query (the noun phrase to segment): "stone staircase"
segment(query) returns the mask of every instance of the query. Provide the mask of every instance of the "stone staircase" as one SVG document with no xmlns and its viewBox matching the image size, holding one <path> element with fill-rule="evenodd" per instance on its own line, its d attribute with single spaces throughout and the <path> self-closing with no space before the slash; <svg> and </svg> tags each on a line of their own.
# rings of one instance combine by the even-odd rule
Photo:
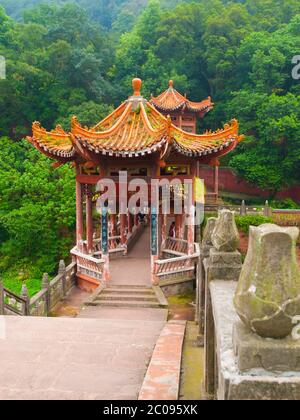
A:
<svg viewBox="0 0 300 420">
<path fill-rule="evenodd" d="M 156 287 L 151 288 L 143 286 L 113 285 L 101 290 L 97 295 L 97 293 L 92 297 L 88 303 L 88 306 L 112 307 L 121 308 L 164 308 L 168 307 L 168 303 L 165 298 L 160 288 Z"/>
</svg>

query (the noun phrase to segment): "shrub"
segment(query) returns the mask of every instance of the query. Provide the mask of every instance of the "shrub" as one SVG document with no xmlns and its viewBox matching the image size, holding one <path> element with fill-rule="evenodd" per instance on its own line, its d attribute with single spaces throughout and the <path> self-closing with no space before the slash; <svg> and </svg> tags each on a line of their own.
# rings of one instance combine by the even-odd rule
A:
<svg viewBox="0 0 300 420">
<path fill-rule="evenodd" d="M 236 216 L 236 221 L 238 229 L 247 234 L 249 233 L 249 230 L 250 226 L 259 226 L 266 223 L 273 223 L 273 219 L 268 217 L 257 215 L 250 215 L 246 216 Z"/>
</svg>

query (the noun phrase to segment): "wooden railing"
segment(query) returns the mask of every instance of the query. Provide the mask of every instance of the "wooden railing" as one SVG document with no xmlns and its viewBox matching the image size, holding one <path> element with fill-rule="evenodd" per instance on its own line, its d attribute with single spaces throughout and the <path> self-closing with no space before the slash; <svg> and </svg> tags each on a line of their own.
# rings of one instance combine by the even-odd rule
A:
<svg viewBox="0 0 300 420">
<path fill-rule="evenodd" d="M 198 260 L 200 256 L 200 248 L 199 244 L 195 243 L 194 246 L 194 253 L 190 255 L 186 254 L 181 256 L 176 256 L 172 258 L 157 260 L 155 263 L 155 272 L 154 274 L 158 277 L 163 277 L 178 274 L 185 273 L 189 273 L 193 275 L 195 270 L 195 265 Z M 173 244 L 175 239 L 169 238 L 167 239 L 172 239 Z M 186 241 L 179 241 L 185 244 Z M 170 253 L 166 249 L 164 252 Z M 175 250 L 171 252 L 180 252 Z"/>
<path fill-rule="evenodd" d="M 87 254 L 85 254 L 77 250 L 77 246 L 71 251 L 71 255 L 76 259 L 77 267 L 77 272 L 81 273 L 98 280 L 102 280 L 102 278 L 105 260 L 91 256 Z"/>
<path fill-rule="evenodd" d="M 179 256 L 188 254 L 188 241 L 184 240 L 173 238 L 168 237 L 164 246 L 163 251 L 165 253 L 177 255 Z"/>
</svg>

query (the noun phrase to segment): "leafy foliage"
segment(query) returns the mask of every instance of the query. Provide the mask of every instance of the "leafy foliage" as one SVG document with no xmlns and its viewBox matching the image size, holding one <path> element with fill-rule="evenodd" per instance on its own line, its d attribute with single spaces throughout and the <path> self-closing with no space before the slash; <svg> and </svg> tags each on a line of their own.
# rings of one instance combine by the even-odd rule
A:
<svg viewBox="0 0 300 420">
<path fill-rule="evenodd" d="M 28 278 L 41 278 L 43 272 L 54 273 L 60 258 L 67 258 L 73 242 L 73 234 L 75 227 L 75 214 L 74 171 L 68 167 L 64 167 L 54 170 L 45 157 L 36 151 L 26 142 L 15 143 L 7 138 L 0 138 L 0 251 L 1 258 L 0 271 L 10 278 L 12 272 L 24 271 Z M 9 268 L 10 273 L 6 273 Z"/>
<path fill-rule="evenodd" d="M 238 229 L 247 234 L 249 233 L 250 226 L 259 226 L 263 224 L 269 223 L 273 223 L 273 219 L 264 216 L 256 215 L 249 215 L 245 216 L 236 216 L 236 222 Z"/>
<path fill-rule="evenodd" d="M 5 273 L 7 281 L 22 272 L 30 279 L 39 279 L 43 271 L 53 272 L 59 259 L 66 256 L 72 243 L 75 220 L 73 171 L 67 167 L 55 170 L 50 167 L 49 161 L 38 154 L 25 142 L 19 140 L 30 134 L 32 121 L 39 120 L 48 130 L 59 122 L 68 131 L 71 116 L 76 114 L 83 125 L 94 125 L 130 94 L 132 77 L 139 76 L 144 80 L 143 95 L 148 97 L 165 89 L 171 77 L 177 89 L 185 93 L 194 101 L 211 95 L 216 107 L 203 121 L 199 121 L 199 129 L 215 129 L 234 117 L 240 121 L 241 131 L 246 137 L 236 150 L 222 161 L 251 183 L 274 194 L 283 187 L 300 184 L 300 84 L 291 77 L 293 56 L 299 54 L 300 36 L 300 2 L 296 0 L 175 0 L 8 0 L 0 0 L 6 11 L 0 7 L 0 54 L 7 59 L 7 80 L 0 80 L 0 133 L 1 137 L 0 158 L 0 272 Z"/>
</svg>

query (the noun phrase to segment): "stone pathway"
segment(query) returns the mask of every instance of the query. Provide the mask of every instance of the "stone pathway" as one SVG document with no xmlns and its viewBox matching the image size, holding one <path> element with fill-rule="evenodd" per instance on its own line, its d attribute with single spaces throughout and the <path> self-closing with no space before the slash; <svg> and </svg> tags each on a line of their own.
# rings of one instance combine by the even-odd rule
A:
<svg viewBox="0 0 300 420">
<path fill-rule="evenodd" d="M 114 318 L 89 319 L 77 318 L 38 318 L 10 317 L 0 318 L 0 322 L 5 325 L 5 333 L 0 339 L 0 400 L 13 399 L 70 399 L 74 400 L 103 399 L 116 400 L 120 399 L 133 400 L 137 399 L 156 342 L 161 330 L 165 324 L 165 316 L 161 313 L 157 313 L 155 320 L 152 314 L 139 315 L 141 319 L 137 319 L 135 313 L 130 313 L 128 318 L 123 310 L 119 317 L 115 314 Z"/>
<path fill-rule="evenodd" d="M 111 260 L 110 264 L 111 274 L 111 285 L 134 285 L 151 287 L 151 281 L 150 238 L 150 228 L 146 227 L 140 238 L 133 248 L 126 257 L 115 260 Z"/>
<path fill-rule="evenodd" d="M 81 399 L 137 400 L 157 340 L 166 323 L 168 313 L 166 309 L 133 308 L 87 307 L 79 309 L 85 296 L 75 290 L 67 302 L 69 306 L 75 308 L 75 312 L 62 311 L 63 318 L 44 318 L 0 317 L 0 325 L 4 323 L 5 333 L 0 339 L 0 399 Z M 142 236 L 127 258 L 112 261 L 112 284 L 117 285 L 143 286 L 150 287 L 150 248 L 149 229 L 146 229 Z M 77 318 L 70 318 L 76 315 L 76 311 L 80 311 Z"/>
</svg>

